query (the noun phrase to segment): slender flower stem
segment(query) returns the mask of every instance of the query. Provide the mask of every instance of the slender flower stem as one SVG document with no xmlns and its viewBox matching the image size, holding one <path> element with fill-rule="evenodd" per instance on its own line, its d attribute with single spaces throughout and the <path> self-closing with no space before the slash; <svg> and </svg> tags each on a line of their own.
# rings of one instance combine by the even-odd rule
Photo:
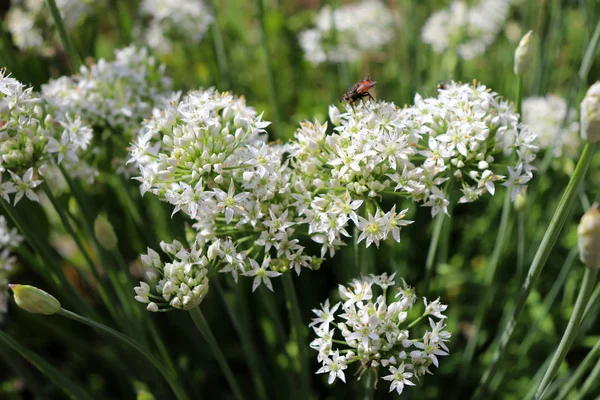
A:
<svg viewBox="0 0 600 400">
<path fill-rule="evenodd" d="M 51 364 L 26 347 L 23 346 L 2 330 L 0 330 L 0 344 L 3 344 L 11 348 L 18 353 L 47 377 L 49 378 L 49 381 L 60 387 L 69 397 L 86 400 L 92 400 L 93 398 L 85 389 L 70 379 L 58 370 Z"/>
<path fill-rule="evenodd" d="M 433 277 L 434 270 L 435 258 L 442 229 L 446 215 L 441 211 L 436 218 L 432 237 L 428 251 L 427 256 L 425 268 L 425 283 L 426 287 L 429 287 L 429 282 Z"/>
<path fill-rule="evenodd" d="M 598 272 L 598 268 L 593 268 L 587 267 L 585 271 L 579 294 L 569 322 L 551 362 L 544 376 L 537 389 L 535 399 L 537 400 L 542 398 L 545 392 L 556 375 L 560 366 L 576 337 L 584 312 L 585 307 L 593 290 Z"/>
<path fill-rule="evenodd" d="M 598 361 L 582 385 L 579 394 L 579 399 L 584 398 L 587 394 L 589 392 L 597 385 L 600 378 L 600 359 Z"/>
<path fill-rule="evenodd" d="M 80 56 L 76 51 L 71 41 L 68 36 L 63 20 L 61 16 L 60 11 L 57 6 L 55 0 L 45 0 L 48 7 L 51 13 L 56 27 L 66 52 L 69 58 L 72 71 L 74 72 L 78 71 L 82 63 Z"/>
<path fill-rule="evenodd" d="M 508 241 L 509 233 L 511 230 L 510 217 L 512 205 L 511 202 L 511 191 L 507 190 L 505 195 L 501 217 L 497 235 L 493 250 L 487 266 L 483 284 L 484 284 L 485 293 L 483 301 L 479 303 L 479 307 L 474 322 L 474 333 L 469 337 L 465 351 L 463 355 L 461 367 L 461 382 L 464 382 L 470 368 L 479 337 L 486 314 L 493 301 L 497 288 L 494 284 L 494 277 L 500 262 L 501 257 Z"/>
<path fill-rule="evenodd" d="M 194 307 L 189 312 L 194 324 L 207 342 L 212 352 L 221 368 L 223 373 L 233 392 L 234 396 L 238 400 L 243 400 L 244 398 L 237 382 L 235 376 L 229 366 L 223 353 L 206 320 L 199 308 L 200 307 Z"/>
<path fill-rule="evenodd" d="M 520 211 L 517 216 L 518 220 L 517 222 L 518 226 L 517 231 L 517 255 L 516 272 L 517 282 L 521 283 L 525 259 L 525 217 L 524 212 Z"/>
<path fill-rule="evenodd" d="M 500 359 L 514 331 L 517 320 L 523 310 L 528 297 L 549 256 L 570 212 L 593 156 L 596 145 L 587 143 L 584 148 L 574 173 L 562 197 L 534 258 L 519 294 L 515 308 L 505 327 L 499 330 L 502 334 L 499 345 L 495 352 L 489 365 L 483 375 L 474 399 L 481 399 L 485 394 L 498 368 Z"/>
<path fill-rule="evenodd" d="M 291 270 L 283 274 L 282 279 L 286 301 L 286 306 L 289 313 L 298 352 L 300 367 L 300 378 L 301 382 L 300 389 L 302 395 L 299 397 L 308 399 L 310 392 L 310 379 L 307 361 L 305 338 L 305 325 L 303 324 L 298 300 L 291 276 Z"/>
<path fill-rule="evenodd" d="M 593 347 L 588 353 L 584 359 L 577 368 L 571 375 L 567 383 L 562 386 L 555 400 L 562 400 L 566 398 L 570 394 L 577 384 L 579 380 L 587 370 L 591 366 L 593 361 L 597 359 L 600 354 L 600 340 L 598 340 Z M 580 398 L 583 397 L 584 394 L 580 394 Z"/>
<path fill-rule="evenodd" d="M 251 333 L 247 326 L 242 326 L 240 322 L 242 319 L 238 317 L 229 303 L 218 279 L 214 279 L 214 284 L 225 305 L 227 312 L 234 327 L 240 339 L 251 374 L 253 378 L 258 398 L 262 399 L 266 399 L 267 395 L 265 391 L 265 385 L 261 373 L 262 369 L 259 360 L 257 350 L 251 339 Z"/>
<path fill-rule="evenodd" d="M 516 96 L 515 100 L 516 104 L 516 112 L 520 115 L 521 115 L 522 109 L 522 95 L 523 83 L 523 79 L 521 75 L 517 75 L 516 78 Z"/>
<path fill-rule="evenodd" d="M 264 58 L 269 102 L 274 127 L 273 128 L 277 134 L 282 134 L 276 130 L 281 129 L 281 122 L 279 113 L 278 102 L 276 93 L 274 76 L 272 70 L 267 37 L 265 31 L 265 16 L 263 0 L 256 0 L 259 20 L 259 35 Z"/>
<path fill-rule="evenodd" d="M 221 90 L 225 90 L 230 89 L 231 84 L 230 81 L 230 75 L 226 57 L 225 48 L 219 23 L 216 4 L 215 0 L 210 0 L 211 6 L 215 20 L 211 25 L 211 30 L 213 38 L 213 43 L 215 50 L 218 65 L 221 76 Z"/>
<path fill-rule="evenodd" d="M 131 338 L 109 327 L 70 311 L 63 308 L 61 308 L 58 314 L 108 334 L 123 344 L 133 349 L 139 353 L 144 357 L 158 370 L 168 383 L 172 390 L 175 396 L 179 400 L 187 400 L 188 397 L 174 375 L 156 358 L 143 347 Z"/>
</svg>

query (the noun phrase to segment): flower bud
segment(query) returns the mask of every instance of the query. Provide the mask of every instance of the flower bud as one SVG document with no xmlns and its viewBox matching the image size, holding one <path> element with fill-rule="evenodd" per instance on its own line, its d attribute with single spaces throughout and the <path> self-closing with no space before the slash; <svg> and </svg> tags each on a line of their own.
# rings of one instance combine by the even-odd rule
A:
<svg viewBox="0 0 600 400">
<path fill-rule="evenodd" d="M 526 209 L 527 203 L 527 199 L 524 193 L 517 193 L 516 197 L 515 197 L 513 205 L 516 212 L 521 212 Z"/>
<path fill-rule="evenodd" d="M 530 29 L 522 38 L 515 52 L 514 63 L 514 71 L 515 75 L 522 75 L 526 72 L 530 65 L 533 59 L 533 49 L 531 41 L 532 32 Z"/>
<path fill-rule="evenodd" d="M 581 104 L 580 112 L 581 134 L 582 139 L 590 143 L 597 143 L 600 139 L 600 81 L 596 81 L 588 90 Z"/>
<path fill-rule="evenodd" d="M 600 213 L 597 208 L 599 206 L 595 203 L 582 217 L 577 229 L 580 255 L 580 259 L 587 267 L 594 268 L 600 267 Z"/>
<path fill-rule="evenodd" d="M 99 215 L 94 222 L 94 234 L 99 244 L 105 249 L 110 251 L 115 250 L 118 244 L 118 240 L 114 230 L 111 224 L 105 216 Z"/>
<path fill-rule="evenodd" d="M 9 285 L 14 294 L 14 298 L 17 305 L 26 311 L 37 314 L 50 315 L 57 313 L 61 308 L 61 304 L 55 297 L 44 291 L 36 287 L 28 285 Z"/>
</svg>

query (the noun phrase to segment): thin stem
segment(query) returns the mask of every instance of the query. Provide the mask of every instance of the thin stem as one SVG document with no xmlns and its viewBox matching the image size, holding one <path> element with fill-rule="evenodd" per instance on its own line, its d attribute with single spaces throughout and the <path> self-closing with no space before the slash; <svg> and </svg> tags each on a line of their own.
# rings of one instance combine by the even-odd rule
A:
<svg viewBox="0 0 600 400">
<path fill-rule="evenodd" d="M 249 369 L 253 378 L 258 398 L 262 399 L 266 399 L 265 385 L 262 378 L 261 371 L 262 369 L 259 360 L 257 350 L 251 339 L 251 333 L 246 325 L 243 328 L 240 322 L 242 319 L 238 317 L 229 303 L 218 279 L 214 279 L 214 284 L 225 305 L 229 317 L 241 341 L 242 347 L 245 354 Z"/>
<path fill-rule="evenodd" d="M 221 76 L 221 90 L 225 90 L 230 89 L 230 77 L 222 34 L 219 24 L 215 0 L 210 1 L 215 20 L 211 25 L 211 30 L 213 38 L 213 43 L 215 50 L 218 65 Z"/>
<path fill-rule="evenodd" d="M 556 375 L 561 364 L 569 350 L 578 332 L 584 311 L 586 305 L 589 299 L 595 284 L 598 272 L 598 268 L 593 268 L 587 267 L 585 271 L 579 294 L 568 324 L 559 345 L 547 370 L 543 378 L 538 387 L 535 398 L 537 400 L 543 397 L 545 392 Z"/>
<path fill-rule="evenodd" d="M 298 300 L 291 276 L 291 270 L 283 274 L 282 279 L 286 300 L 286 304 L 290 317 L 293 332 L 296 343 L 300 365 L 300 375 L 301 383 L 300 387 L 301 393 L 301 398 L 309 399 L 310 387 L 310 379 L 307 361 L 305 338 L 305 325 L 303 324 Z"/>
<path fill-rule="evenodd" d="M 194 307 L 189 312 L 193 322 L 208 344 L 220 367 L 225 376 L 225 377 L 231 388 L 236 399 L 241 400 L 244 398 L 234 375 L 228 364 L 224 355 L 208 324 L 199 307 Z"/>
<path fill-rule="evenodd" d="M 75 50 L 74 46 L 69 38 L 65 27 L 64 22 L 61 16 L 60 11 L 57 6 L 55 0 L 45 0 L 48 7 L 51 13 L 56 27 L 66 52 L 69 58 L 72 71 L 74 72 L 78 71 L 82 63 L 80 56 Z"/>
<path fill-rule="evenodd" d="M 61 308 L 58 314 L 108 334 L 119 341 L 121 343 L 133 349 L 139 353 L 144 357 L 158 370 L 168 383 L 177 399 L 182 400 L 187 400 L 188 397 L 173 374 L 156 358 L 143 347 L 131 338 L 109 327 L 70 311 L 63 308 Z"/>
<path fill-rule="evenodd" d="M 516 76 L 516 100 L 515 98 L 516 106 L 516 111 L 520 116 L 522 109 L 522 98 L 523 80 L 521 75 Z"/>
<path fill-rule="evenodd" d="M 272 70 L 267 38 L 265 31 L 265 15 L 263 1 L 265 0 L 256 0 L 259 20 L 259 35 L 264 58 L 269 101 L 269 105 L 271 109 L 272 117 L 275 132 L 280 135 L 282 133 L 276 131 L 281 128 L 281 124 L 278 105 L 279 105 L 276 93 L 274 76 Z"/>
<path fill-rule="evenodd" d="M 425 284 L 428 288 L 429 282 L 433 277 L 434 271 L 435 258 L 442 229 L 446 215 L 441 211 L 436 218 L 432 237 L 428 251 L 427 256 L 425 268 Z"/>
<path fill-rule="evenodd" d="M 474 333 L 469 337 L 465 351 L 463 355 L 461 369 L 461 382 L 464 382 L 472 363 L 473 356 L 478 343 L 484 319 L 491 304 L 492 304 L 497 287 L 494 283 L 494 277 L 500 262 L 501 257 L 507 244 L 511 225 L 510 223 L 510 217 L 512 205 L 511 202 L 511 191 L 507 190 L 505 195 L 498 233 L 494 245 L 493 251 L 486 269 L 486 274 L 484 278 L 484 285 L 485 293 L 483 301 L 481 302 L 474 322 Z"/>
<path fill-rule="evenodd" d="M 584 398 L 587 394 L 589 392 L 597 385 L 600 378 L 600 359 L 598 361 L 582 385 L 579 394 L 579 399 Z"/>
<path fill-rule="evenodd" d="M 525 217 L 523 211 L 519 212 L 517 218 L 518 218 L 517 225 L 518 223 L 517 234 L 517 261 L 516 270 L 517 282 L 521 282 L 523 272 L 525 256 Z"/>
<path fill-rule="evenodd" d="M 571 375 L 567 383 L 562 386 L 555 400 L 561 400 L 565 399 L 568 394 L 574 389 L 579 380 L 591 365 L 594 360 L 597 359 L 600 354 L 600 340 L 598 340 L 593 347 L 588 353 L 584 359 L 577 368 Z M 579 395 L 583 398 L 583 393 Z"/>
<path fill-rule="evenodd" d="M 23 346 L 12 338 L 2 330 L 0 330 L 0 342 L 11 348 L 18 353 L 47 377 L 49 378 L 49 381 L 57 385 L 70 397 L 78 399 L 93 400 L 93 397 L 82 387 L 70 379 L 58 370 L 51 364 L 29 349 Z"/>
<path fill-rule="evenodd" d="M 552 250 L 570 212 L 593 156 L 596 145 L 587 143 L 584 149 L 576 168 L 562 197 L 537 251 L 519 294 L 515 308 L 505 327 L 501 330 L 502 334 L 499 345 L 494 354 L 491 362 L 482 376 L 480 384 L 474 399 L 481 399 L 485 394 L 498 368 L 500 359 L 514 331 L 517 320 L 522 312 L 528 297 Z"/>
</svg>

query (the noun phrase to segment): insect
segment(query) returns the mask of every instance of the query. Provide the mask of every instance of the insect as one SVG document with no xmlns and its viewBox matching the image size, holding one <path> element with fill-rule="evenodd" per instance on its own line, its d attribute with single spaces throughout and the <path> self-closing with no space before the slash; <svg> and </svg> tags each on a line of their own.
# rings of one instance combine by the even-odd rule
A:
<svg viewBox="0 0 600 400">
<path fill-rule="evenodd" d="M 343 101 L 350 103 L 353 103 L 359 99 L 366 97 L 368 97 L 372 100 L 375 100 L 369 92 L 369 91 L 376 83 L 376 81 L 372 81 L 368 76 L 366 76 L 358 82 L 348 89 L 348 90 L 343 96 Z"/>
<path fill-rule="evenodd" d="M 440 90 L 445 90 L 449 88 L 449 85 L 445 82 L 443 80 L 439 80 L 436 84 L 435 89 L 436 92 Z"/>
</svg>

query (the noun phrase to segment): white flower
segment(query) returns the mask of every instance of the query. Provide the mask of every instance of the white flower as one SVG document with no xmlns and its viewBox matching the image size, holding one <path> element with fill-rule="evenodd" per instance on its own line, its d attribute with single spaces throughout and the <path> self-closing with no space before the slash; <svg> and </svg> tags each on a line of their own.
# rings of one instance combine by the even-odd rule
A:
<svg viewBox="0 0 600 400">
<path fill-rule="evenodd" d="M 326 331 L 329 329 L 329 323 L 333 322 L 335 318 L 335 313 L 339 307 L 341 303 L 337 303 L 330 309 L 329 303 L 329 299 L 327 299 L 324 304 L 321 305 L 321 310 L 313 309 L 313 313 L 317 315 L 317 318 L 313 318 L 311 323 L 308 325 L 311 327 L 319 324 L 318 329 L 322 329 Z"/>
<path fill-rule="evenodd" d="M 405 372 L 405 364 L 403 363 L 397 368 L 391 365 L 389 368 L 391 374 L 383 377 L 384 380 L 391 381 L 389 392 L 396 390 L 398 394 L 402 394 L 405 385 L 414 386 L 415 384 L 409 380 L 413 375 L 413 373 Z"/>
<path fill-rule="evenodd" d="M 339 355 L 337 351 L 332 354 L 332 358 L 324 358 L 324 365 L 316 372 L 317 374 L 329 372 L 328 384 L 332 384 L 337 377 L 345 383 L 345 376 L 343 370 L 347 369 L 346 361 L 344 357 Z"/>
<path fill-rule="evenodd" d="M 270 266 L 271 262 L 270 258 L 266 257 L 263 261 L 262 265 L 260 265 L 253 259 L 249 259 L 252 269 L 244 272 L 244 275 L 249 276 L 254 276 L 252 291 L 254 292 L 262 282 L 269 290 L 274 291 L 270 278 L 279 276 L 282 274 L 275 271 L 267 270 Z"/>
<path fill-rule="evenodd" d="M 33 178 L 33 168 L 29 168 L 25 173 L 22 178 L 17 175 L 10 170 L 8 171 L 13 179 L 16 191 L 14 202 L 14 206 L 21 200 L 24 195 L 30 200 L 35 202 L 39 202 L 39 199 L 37 195 L 33 190 L 43 181 L 37 180 Z"/>
</svg>

